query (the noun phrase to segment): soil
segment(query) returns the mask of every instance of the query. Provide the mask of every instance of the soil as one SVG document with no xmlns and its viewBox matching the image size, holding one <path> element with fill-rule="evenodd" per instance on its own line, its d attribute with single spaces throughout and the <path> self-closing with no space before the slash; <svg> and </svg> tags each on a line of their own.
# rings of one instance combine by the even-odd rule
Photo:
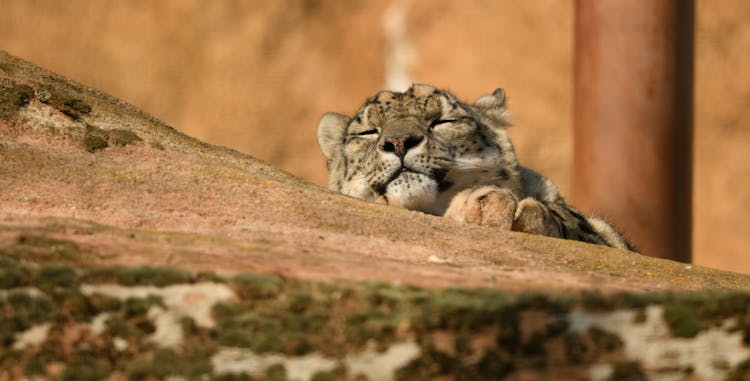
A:
<svg viewBox="0 0 750 381">
<path fill-rule="evenodd" d="M 318 185 L 326 184 L 325 164 L 315 142 L 315 122 L 326 110 L 352 114 L 364 99 L 385 86 L 383 16 L 391 4 L 401 4 L 406 11 L 406 34 L 413 58 L 412 79 L 446 87 L 468 102 L 499 87 L 506 88 L 515 125 L 511 131 L 521 162 L 550 177 L 570 200 L 572 151 L 571 114 L 573 2 L 548 0 L 452 1 L 445 0 L 320 2 L 316 1 L 273 2 L 259 1 L 102 2 L 93 0 L 54 2 L 4 1 L 0 17 L 0 46 L 10 53 L 117 96 L 197 138 L 245 152 Z M 694 260 L 696 264 L 750 273 L 748 246 L 750 191 L 745 174 L 750 171 L 747 147 L 750 142 L 750 29 L 750 3 L 742 0 L 697 0 L 696 9 L 694 232 Z"/>
</svg>

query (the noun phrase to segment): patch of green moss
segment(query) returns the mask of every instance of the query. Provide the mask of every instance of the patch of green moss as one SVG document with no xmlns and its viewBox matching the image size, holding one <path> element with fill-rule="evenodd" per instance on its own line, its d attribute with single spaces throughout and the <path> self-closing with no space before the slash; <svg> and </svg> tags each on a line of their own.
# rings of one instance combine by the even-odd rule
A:
<svg viewBox="0 0 750 381">
<path fill-rule="evenodd" d="M 142 141 L 141 137 L 131 131 L 123 129 L 113 129 L 107 131 L 108 135 L 108 143 L 114 146 L 123 147 L 135 143 Z"/>
<path fill-rule="evenodd" d="M 393 326 L 395 328 L 397 322 L 389 323 L 390 315 L 375 309 L 366 309 L 359 312 L 355 312 L 345 317 L 344 332 L 349 339 L 351 345 L 362 345 L 372 338 L 378 337 L 381 338 L 390 334 Z M 389 328 L 383 329 L 385 327 Z"/>
<path fill-rule="evenodd" d="M 286 371 L 285 367 L 281 364 L 274 364 L 266 369 L 265 374 L 266 372 L 266 381 L 285 381 L 287 378 Z"/>
<path fill-rule="evenodd" d="M 265 298 L 273 297 L 279 294 L 282 290 L 283 282 L 281 278 L 277 276 L 249 274 L 241 274 L 233 278 L 232 282 L 239 297 L 244 299 Z"/>
<path fill-rule="evenodd" d="M 211 357 L 217 349 L 213 346 L 207 345 L 209 346 L 196 346 L 183 350 L 179 360 L 181 363 L 182 374 L 190 379 L 201 379 L 212 372 L 213 367 L 210 361 Z"/>
<path fill-rule="evenodd" d="M 106 362 L 98 359 L 96 354 L 88 351 L 80 351 L 76 356 L 74 360 L 66 364 L 66 367 L 59 379 L 62 381 L 95 381 L 104 379 L 109 374 L 110 370 Z"/>
<path fill-rule="evenodd" d="M 217 322 L 222 325 L 217 339 L 220 345 L 245 348 L 249 348 L 258 353 L 277 352 L 281 351 L 285 339 L 289 332 L 282 326 L 282 322 L 272 317 L 248 312 Z"/>
<path fill-rule="evenodd" d="M 23 329 L 26 329 L 33 325 L 45 322 L 50 321 L 55 317 L 57 309 L 50 300 L 42 297 L 32 296 L 22 290 L 10 293 L 7 298 L 6 303 L 10 306 L 12 313 L 10 317 L 23 323 Z"/>
<path fill-rule="evenodd" d="M 85 149 L 90 152 L 94 152 L 108 147 L 108 142 L 105 137 L 97 134 L 90 133 L 85 134 L 83 139 L 82 144 Z"/>
<path fill-rule="evenodd" d="M 553 315 L 562 315 L 568 313 L 573 305 L 576 303 L 576 298 L 571 295 L 557 295 L 553 297 L 543 294 L 530 293 L 532 294 L 525 294 L 517 295 L 514 302 L 518 307 L 520 309 L 528 309 L 543 310 L 548 312 Z"/>
<path fill-rule="evenodd" d="M 677 302 L 664 305 L 663 318 L 673 335 L 677 337 L 688 338 L 692 338 L 705 328 L 695 310 L 691 308 L 686 304 L 681 302 Z"/>
<path fill-rule="evenodd" d="M 93 309 L 99 312 L 111 312 L 119 310 L 122 306 L 121 300 L 117 298 L 96 293 L 88 297 L 88 299 Z"/>
<path fill-rule="evenodd" d="M 24 373 L 28 376 L 42 376 L 46 374 L 48 365 L 65 357 L 64 352 L 59 343 L 59 341 L 53 340 L 48 340 L 41 344 L 36 353 L 32 356 L 28 358 L 27 362 L 24 366 Z"/>
<path fill-rule="evenodd" d="M 34 280 L 34 284 L 41 289 L 49 292 L 57 288 L 77 287 L 79 283 L 77 273 L 71 268 L 66 266 L 55 264 L 44 264 L 39 270 L 35 279 Z"/>
<path fill-rule="evenodd" d="M 246 348 L 251 348 L 254 343 L 254 337 L 241 328 L 226 328 L 222 327 L 217 336 L 217 341 L 220 345 L 229 347 Z M 262 340 L 258 340 L 259 343 Z"/>
<path fill-rule="evenodd" d="M 69 117 L 74 120 L 79 120 L 83 115 L 87 115 L 91 113 L 92 107 L 88 104 L 82 100 L 77 98 L 62 99 L 62 103 L 58 107 L 63 113 Z"/>
<path fill-rule="evenodd" d="M 289 289 L 288 294 L 279 294 L 277 298 L 270 298 L 267 287 L 258 288 L 258 284 L 268 286 L 268 277 L 259 279 L 255 277 L 241 277 L 243 285 L 240 289 L 245 290 L 242 304 L 222 303 L 214 307 L 213 313 L 219 327 L 217 338 L 222 345 L 236 346 L 251 349 L 256 352 L 282 352 L 300 356 L 320 346 L 327 333 L 337 329 L 328 323 L 332 314 L 324 300 L 326 294 L 317 294 L 311 284 L 304 285 L 296 283 L 284 286 L 280 279 L 271 281 L 273 293 L 282 291 L 285 287 Z M 259 295 L 254 299 L 247 299 L 246 295 Z"/>
<path fill-rule="evenodd" d="M 499 324 L 506 328 L 504 335 L 506 343 L 517 342 L 518 308 L 514 303 L 516 299 L 513 295 L 488 289 L 467 289 L 449 288 L 433 293 L 430 298 L 421 305 L 421 315 L 411 322 L 413 326 L 428 329 L 472 330 L 490 324 Z"/>
<path fill-rule="evenodd" d="M 174 350 L 167 348 L 161 348 L 154 351 L 152 355 L 152 371 L 151 375 L 155 376 L 162 379 L 169 375 L 181 374 L 180 363 L 180 357 Z"/>
<path fill-rule="evenodd" d="M 34 95 L 33 88 L 27 85 L 21 85 L 5 80 L 0 81 L 0 119 L 8 122 L 12 122 L 19 110 L 29 104 Z"/>
<path fill-rule="evenodd" d="M 196 274 L 194 280 L 196 283 L 201 282 L 224 283 L 228 282 L 225 278 L 219 275 L 212 271 L 203 271 L 205 272 L 200 272 Z"/>
<path fill-rule="evenodd" d="M 196 348 L 186 348 L 179 352 L 168 348 L 160 348 L 156 349 L 151 353 L 143 354 L 128 362 L 124 367 L 129 379 L 133 380 L 156 379 L 165 379 L 170 376 L 183 376 L 191 380 L 203 379 L 210 375 L 212 368 L 210 362 L 210 358 L 213 353 L 213 349 L 202 347 Z"/>
<path fill-rule="evenodd" d="M 666 298 L 663 293 L 646 292 L 644 293 L 623 293 L 612 296 L 611 298 L 617 301 L 620 307 L 628 308 L 643 309 L 649 305 L 662 304 Z"/>
<path fill-rule="evenodd" d="M 165 148 L 163 144 L 161 142 L 157 141 L 149 141 L 149 146 L 155 149 L 163 151 Z"/>
<path fill-rule="evenodd" d="M 91 105 L 81 98 L 81 88 L 70 83 L 62 83 L 65 81 L 55 81 L 51 83 L 47 80 L 42 84 L 34 84 L 35 89 L 30 93 L 36 95 L 40 101 L 55 108 L 73 120 L 79 120 L 85 115 L 91 114 L 92 110 Z M 48 78 L 50 76 L 44 75 Z"/>
<path fill-rule="evenodd" d="M 33 356 L 29 358 L 24 366 L 24 373 L 27 377 L 40 376 L 45 375 L 46 371 L 46 364 L 44 360 L 41 356 Z"/>
<path fill-rule="evenodd" d="M 109 146 L 108 139 L 108 133 L 104 130 L 97 127 L 91 125 L 87 125 L 86 130 L 82 142 L 83 147 L 90 152 L 94 152 L 105 148 Z"/>
<path fill-rule="evenodd" d="M 89 283 L 104 283 L 115 282 L 126 286 L 145 285 L 151 285 L 159 287 L 163 287 L 176 284 L 193 283 L 193 276 L 190 272 L 176 268 L 168 267 L 159 268 L 146 266 L 136 267 L 115 266 L 117 267 L 92 269 L 85 272 L 81 277 L 82 282 Z"/>
<path fill-rule="evenodd" d="M 338 379 L 336 373 L 332 372 L 324 371 L 318 371 L 312 376 L 311 381 L 335 381 Z"/>
<path fill-rule="evenodd" d="M 400 305 L 405 304 L 420 305 L 429 302 L 432 295 L 429 291 L 418 287 L 397 286 L 384 282 L 366 282 L 361 285 L 361 291 L 370 303 L 379 307 L 393 309 Z"/>
<path fill-rule="evenodd" d="M 128 363 L 125 368 L 125 371 L 127 375 L 129 380 L 140 380 L 147 379 L 153 372 L 152 368 L 152 364 L 147 356 L 141 356 Z"/>
<path fill-rule="evenodd" d="M 134 326 L 129 323 L 126 319 L 119 315 L 114 315 L 108 318 L 105 323 L 106 329 L 108 336 L 113 337 L 119 337 L 124 339 L 128 339 L 132 337 L 136 337 L 141 335 L 141 331 Z"/>
<path fill-rule="evenodd" d="M 709 291 L 699 292 L 682 295 L 683 302 L 695 311 L 702 319 L 717 322 L 716 316 L 723 321 L 723 316 L 734 315 L 745 313 L 750 302 L 750 293 L 745 292 L 727 291 L 722 292 L 713 290 L 715 291 Z"/>
<path fill-rule="evenodd" d="M 0 255 L 12 258 L 17 261 L 30 262 L 43 262 L 78 263 L 81 258 L 82 252 L 78 245 L 74 242 L 69 240 L 53 238 L 43 234 L 27 233 L 22 233 L 16 238 L 15 242 L 6 247 L 0 248 Z"/>
<path fill-rule="evenodd" d="M 142 298 L 130 297 L 125 300 L 123 304 L 123 313 L 125 318 L 131 318 L 136 316 L 145 315 L 152 306 L 157 305 L 161 305 L 161 299 L 154 297 Z"/>
<path fill-rule="evenodd" d="M 78 288 L 79 287 L 71 287 L 54 291 L 54 297 L 61 310 L 62 311 L 72 317 L 75 321 L 84 322 L 89 322 L 97 313 L 97 311 L 91 303 L 89 298 L 82 294 Z"/>
<path fill-rule="evenodd" d="M 616 299 L 610 296 L 597 293 L 585 293 L 580 296 L 580 302 L 584 309 L 591 311 L 611 311 L 617 307 Z"/>
<path fill-rule="evenodd" d="M 315 299 L 311 293 L 302 291 L 297 291 L 287 295 L 287 309 L 294 313 L 300 313 L 304 312 L 315 304 Z"/>
<path fill-rule="evenodd" d="M 18 264 L 18 262 L 6 256 L 0 255 L 0 289 L 6 289 L 24 286 L 30 284 L 30 274 L 26 269 Z"/>
<path fill-rule="evenodd" d="M 750 314 L 746 310 L 750 294 L 732 292 L 664 293 L 641 295 L 564 295 L 512 294 L 498 290 L 461 288 L 431 289 L 399 286 L 381 282 L 335 285 L 284 279 L 274 276 L 247 274 L 225 280 L 239 295 L 236 301 L 216 304 L 212 310 L 216 325 L 213 329 L 199 328 L 191 318 L 183 318 L 180 323 L 186 338 L 186 352 L 179 350 L 156 353 L 146 338 L 156 328 L 146 312 L 162 302 L 157 298 L 135 298 L 122 301 L 97 294 L 86 296 L 77 291 L 80 283 L 118 283 L 126 285 L 191 283 L 206 277 L 172 269 L 114 267 L 102 269 L 76 271 L 61 265 L 25 265 L 5 256 L 13 279 L 4 283 L 11 286 L 34 286 L 43 290 L 50 298 L 35 298 L 23 293 L 11 292 L 0 303 L 0 310 L 8 312 L 0 317 L 0 348 L 10 348 L 14 334 L 41 322 L 54 321 L 56 327 L 74 320 L 87 321 L 100 312 L 109 312 L 104 340 L 107 353 L 119 362 L 108 365 L 126 373 L 134 379 L 158 379 L 173 375 L 206 375 L 210 373 L 210 355 L 218 345 L 246 348 L 256 353 L 278 353 L 296 356 L 317 352 L 329 357 L 338 357 L 363 350 L 369 341 L 381 349 L 414 336 L 421 348 L 420 356 L 399 373 L 399 379 L 429 379 L 443 376 L 470 379 L 500 378 L 512 371 L 550 366 L 546 363 L 548 344 L 562 345 L 567 361 L 573 364 L 584 364 L 603 358 L 609 358 L 623 346 L 621 338 L 595 327 L 583 333 L 570 332 L 567 315 L 572 307 L 604 311 L 624 309 L 643 311 L 652 304 L 664 306 L 664 319 L 677 337 L 690 337 L 731 317 L 738 317 L 738 330 L 749 332 Z M 527 310 L 545 320 L 536 332 L 521 332 L 521 319 Z M 437 350 L 432 333 L 448 331 L 453 335 L 453 351 Z M 70 374 L 97 374 L 97 365 L 80 361 L 70 368 Z M 127 352 L 115 352 L 111 343 L 114 336 L 126 339 L 129 345 Z M 637 367 L 626 364 L 621 367 L 623 377 L 638 377 Z M 40 371 L 45 360 L 27 365 L 29 374 Z M 479 334 L 488 347 L 478 350 L 473 345 Z M 193 348 L 202 348 L 203 358 L 189 356 Z M 324 371 L 319 377 L 344 378 Z M 280 371 L 261 378 L 283 377 Z M 151 354 L 133 359 L 129 353 Z"/>
</svg>

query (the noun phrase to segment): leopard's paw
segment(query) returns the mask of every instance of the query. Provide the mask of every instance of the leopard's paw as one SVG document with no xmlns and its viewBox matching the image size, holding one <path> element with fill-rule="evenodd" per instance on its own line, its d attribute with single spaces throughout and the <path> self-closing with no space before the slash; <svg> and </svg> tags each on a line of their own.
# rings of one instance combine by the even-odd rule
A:
<svg viewBox="0 0 750 381">
<path fill-rule="evenodd" d="M 532 198 L 525 198 L 519 202 L 515 215 L 511 230 L 541 235 L 556 237 L 560 235 L 557 225 L 553 221 L 547 208 L 540 202 Z"/>
<path fill-rule="evenodd" d="M 476 188 L 471 188 L 460 192 L 454 196 L 444 216 L 460 222 L 476 224 L 500 228 L 508 230 L 512 227 L 518 202 L 515 196 L 508 190 L 494 186 L 484 186 Z"/>
</svg>

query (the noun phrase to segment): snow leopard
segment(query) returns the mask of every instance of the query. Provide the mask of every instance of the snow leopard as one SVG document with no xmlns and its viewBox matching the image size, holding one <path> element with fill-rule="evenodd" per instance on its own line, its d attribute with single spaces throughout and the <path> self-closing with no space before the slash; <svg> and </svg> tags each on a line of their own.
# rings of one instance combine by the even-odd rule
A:
<svg viewBox="0 0 750 381">
<path fill-rule="evenodd" d="M 463 223 L 476 224 L 527 233 L 580 241 L 634 251 L 634 247 L 610 224 L 601 218 L 582 214 L 568 204 L 552 182 L 533 170 L 520 165 L 508 132 L 510 124 L 504 89 L 496 89 L 492 94 L 482 96 L 473 103 L 462 102 L 449 92 L 426 84 L 414 84 L 404 92 L 382 91 L 367 100 L 353 117 L 331 112 L 322 115 L 317 128 L 318 142 L 327 162 L 330 189 L 356 198 L 441 216 Z"/>
</svg>

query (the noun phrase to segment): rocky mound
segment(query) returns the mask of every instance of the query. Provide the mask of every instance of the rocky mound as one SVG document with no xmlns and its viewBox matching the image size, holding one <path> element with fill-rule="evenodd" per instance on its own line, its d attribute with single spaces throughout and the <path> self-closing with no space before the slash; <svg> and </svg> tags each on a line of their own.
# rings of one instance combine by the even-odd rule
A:
<svg viewBox="0 0 750 381">
<path fill-rule="evenodd" d="M 465 225 L 415 212 L 366 203 L 332 193 L 255 160 L 252 156 L 197 141 L 120 101 L 0 52 L 0 347 L 0 379 L 37 378 L 88 379 L 248 379 L 331 380 L 364 377 L 370 380 L 410 379 L 534 379 L 542 377 L 606 379 L 693 376 L 706 379 L 740 376 L 749 369 L 750 317 L 750 277 L 646 257 L 599 246 Z"/>
</svg>

